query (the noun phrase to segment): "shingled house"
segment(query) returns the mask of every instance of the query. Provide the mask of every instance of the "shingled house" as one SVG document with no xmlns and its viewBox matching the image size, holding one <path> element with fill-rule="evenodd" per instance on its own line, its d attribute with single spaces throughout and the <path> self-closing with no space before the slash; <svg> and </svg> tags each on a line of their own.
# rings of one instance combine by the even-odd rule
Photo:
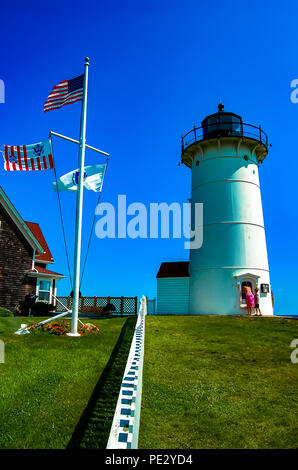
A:
<svg viewBox="0 0 298 470">
<path fill-rule="evenodd" d="M 54 260 L 40 228 L 37 223 L 29 222 L 24 221 L 7 196 L 0 186 L 0 305 L 14 311 L 19 301 L 24 299 L 27 294 L 37 294 L 39 300 L 56 304 L 53 295 L 56 295 L 57 284 L 57 280 L 66 277 L 62 275 L 46 268 L 48 264 L 53 264 Z"/>
</svg>

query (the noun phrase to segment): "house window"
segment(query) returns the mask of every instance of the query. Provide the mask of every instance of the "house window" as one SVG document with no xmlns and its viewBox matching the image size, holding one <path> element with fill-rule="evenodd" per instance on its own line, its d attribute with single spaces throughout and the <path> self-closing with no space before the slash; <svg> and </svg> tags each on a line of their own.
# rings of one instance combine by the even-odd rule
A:
<svg viewBox="0 0 298 470">
<path fill-rule="evenodd" d="M 50 281 L 40 280 L 39 282 L 38 299 L 39 301 L 50 302 L 50 295 L 51 287 L 51 283 Z"/>
</svg>

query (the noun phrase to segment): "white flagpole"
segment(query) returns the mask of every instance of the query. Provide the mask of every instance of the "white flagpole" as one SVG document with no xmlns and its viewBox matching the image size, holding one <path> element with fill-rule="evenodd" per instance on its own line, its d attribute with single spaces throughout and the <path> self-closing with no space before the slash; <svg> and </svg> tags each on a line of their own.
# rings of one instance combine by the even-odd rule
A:
<svg viewBox="0 0 298 470">
<path fill-rule="evenodd" d="M 78 323 L 79 290 L 80 278 L 81 239 L 82 221 L 83 193 L 84 171 L 86 139 L 86 126 L 87 104 L 88 76 L 89 58 L 85 57 L 83 96 L 81 114 L 80 136 L 79 143 L 79 161 L 78 165 L 79 169 L 79 177 L 77 194 L 76 207 L 75 243 L 74 252 L 74 263 L 73 286 L 72 318 L 71 331 L 68 335 L 71 336 L 80 336 L 77 329 Z"/>
</svg>

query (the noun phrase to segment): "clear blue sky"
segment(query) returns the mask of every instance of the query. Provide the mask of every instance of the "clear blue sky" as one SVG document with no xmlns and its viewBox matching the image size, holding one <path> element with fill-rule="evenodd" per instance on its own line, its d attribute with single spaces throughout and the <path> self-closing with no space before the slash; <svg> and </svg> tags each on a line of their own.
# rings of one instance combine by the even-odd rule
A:
<svg viewBox="0 0 298 470">
<path fill-rule="evenodd" d="M 90 56 L 90 78 L 87 133 L 88 143 L 110 152 L 111 157 L 101 200 L 116 203 L 118 194 L 126 194 L 128 202 L 186 202 L 190 194 L 190 171 L 179 165 L 181 135 L 200 122 L 206 115 L 216 111 L 219 99 L 223 100 L 226 109 L 242 115 L 245 122 L 263 126 L 272 145 L 269 155 L 260 169 L 261 186 L 272 284 L 276 300 L 276 313 L 297 313 L 297 239 L 298 221 L 297 168 L 297 138 L 298 106 L 290 102 L 290 81 L 298 77 L 297 52 L 297 28 L 298 6 L 296 1 L 187 1 L 162 0 L 140 1 L 38 1 L 18 2 L 14 0 L 1 5 L 1 22 L 0 77 L 6 84 L 6 104 L 0 104 L 1 144 L 29 144 L 46 138 L 50 129 L 77 138 L 79 132 L 80 102 L 43 115 L 43 104 L 53 85 L 82 73 L 84 56 Z M 86 295 L 141 295 L 155 296 L 156 284 L 155 276 L 161 261 L 187 260 L 188 256 L 181 240 L 99 240 L 94 236 L 82 292 Z M 32 173 L 8 173 L 0 169 L 0 183 L 24 219 L 40 223 L 56 261 L 55 270 L 67 274 L 67 270 L 56 196 L 51 190 L 52 171 Z M 54 139 L 58 175 L 77 168 L 77 150 L 75 145 Z M 67 227 L 67 236 L 72 254 L 75 205 L 74 195 L 64 192 L 62 199 Z M 85 249 L 96 202 L 96 194 L 85 191 L 83 248 Z M 87 164 L 104 162 L 100 156 L 88 151 L 85 158 Z M 69 283 L 67 279 L 60 283 L 60 294 L 69 293 Z"/>
</svg>

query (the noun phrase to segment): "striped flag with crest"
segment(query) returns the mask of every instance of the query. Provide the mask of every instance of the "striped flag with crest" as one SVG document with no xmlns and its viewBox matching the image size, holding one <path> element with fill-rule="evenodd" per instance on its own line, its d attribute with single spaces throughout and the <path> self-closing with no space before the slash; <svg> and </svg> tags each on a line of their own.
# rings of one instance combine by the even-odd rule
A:
<svg viewBox="0 0 298 470">
<path fill-rule="evenodd" d="M 74 103 L 82 100 L 83 95 L 84 75 L 83 74 L 73 79 L 65 80 L 54 86 L 46 101 L 44 105 L 44 112 L 46 112 L 54 109 L 58 109 L 65 105 Z"/>
<path fill-rule="evenodd" d="M 7 171 L 36 171 L 40 170 L 53 169 L 54 167 L 52 148 L 50 140 L 45 141 L 30 145 L 18 145 L 16 146 L 4 145 L 3 157 L 4 159 L 4 169 Z"/>
</svg>

